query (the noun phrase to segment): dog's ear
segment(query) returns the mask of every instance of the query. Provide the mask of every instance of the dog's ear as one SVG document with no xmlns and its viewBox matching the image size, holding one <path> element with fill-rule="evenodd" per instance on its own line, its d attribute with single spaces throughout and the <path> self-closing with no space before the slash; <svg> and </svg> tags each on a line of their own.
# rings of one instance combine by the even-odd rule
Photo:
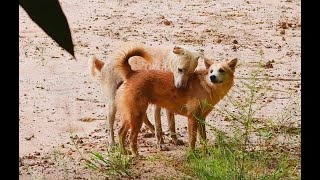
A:
<svg viewBox="0 0 320 180">
<path fill-rule="evenodd" d="M 232 70 L 233 71 L 235 71 L 235 68 L 237 64 L 238 59 L 237 58 L 233 58 L 235 59 L 229 60 L 228 59 L 227 63 Z"/>
<path fill-rule="evenodd" d="M 185 52 L 184 48 L 177 46 L 176 45 L 173 49 L 173 52 L 174 54 L 183 55 L 185 54 Z"/>
<path fill-rule="evenodd" d="M 206 57 L 204 57 L 204 61 L 206 69 L 208 69 L 214 62 Z"/>
<path fill-rule="evenodd" d="M 204 57 L 204 50 L 202 48 L 199 53 L 198 59 L 202 57 Z"/>
</svg>

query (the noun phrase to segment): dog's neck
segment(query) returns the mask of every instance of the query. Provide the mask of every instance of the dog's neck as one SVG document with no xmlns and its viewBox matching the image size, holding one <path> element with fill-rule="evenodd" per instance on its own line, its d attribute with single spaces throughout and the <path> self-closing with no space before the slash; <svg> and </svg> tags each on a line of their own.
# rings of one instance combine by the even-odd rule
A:
<svg viewBox="0 0 320 180">
<path fill-rule="evenodd" d="M 215 97 L 216 99 L 218 96 L 219 101 L 226 95 L 233 85 L 234 83 L 233 79 L 232 81 L 226 82 L 227 83 L 216 84 L 210 88 L 211 90 L 211 97 Z"/>
</svg>

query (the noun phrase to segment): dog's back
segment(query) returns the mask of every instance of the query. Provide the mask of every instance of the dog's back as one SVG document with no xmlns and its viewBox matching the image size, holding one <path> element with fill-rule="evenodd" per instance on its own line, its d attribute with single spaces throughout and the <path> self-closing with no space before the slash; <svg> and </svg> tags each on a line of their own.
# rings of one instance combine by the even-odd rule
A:
<svg viewBox="0 0 320 180">
<path fill-rule="evenodd" d="M 122 92 L 120 92 L 122 95 L 121 101 L 119 104 L 121 109 L 124 106 L 128 106 L 129 102 L 136 104 L 138 103 L 140 105 L 135 105 L 129 108 L 136 109 L 135 107 L 144 108 L 150 103 L 169 109 L 177 113 L 182 115 L 186 115 L 190 113 L 195 109 L 198 104 L 198 99 L 204 99 L 209 98 L 210 94 L 200 85 L 203 80 L 202 76 L 207 72 L 203 71 L 200 71 L 191 76 L 189 80 L 187 88 L 176 88 L 174 85 L 173 73 L 167 71 L 151 70 L 148 71 L 142 70 L 140 71 L 135 71 L 130 77 L 125 80 L 124 86 Z"/>
<path fill-rule="evenodd" d="M 212 107 L 222 99 L 233 85 L 233 71 L 227 71 L 230 75 L 225 77 L 229 78 L 223 83 L 212 83 L 208 82 L 208 70 L 196 71 L 189 79 L 187 88 L 175 88 L 173 73 L 168 71 L 154 70 L 145 70 L 133 71 L 124 59 L 120 59 L 117 67 L 124 80 L 124 86 L 121 92 L 124 95 L 119 95 L 119 104 L 120 108 L 125 107 L 128 109 L 132 109 L 143 112 L 147 108 L 148 104 L 153 104 L 167 109 L 181 115 L 188 116 L 193 113 L 197 113 L 200 109 L 199 103 L 206 100 Z M 225 62 L 224 66 L 228 66 Z"/>
</svg>

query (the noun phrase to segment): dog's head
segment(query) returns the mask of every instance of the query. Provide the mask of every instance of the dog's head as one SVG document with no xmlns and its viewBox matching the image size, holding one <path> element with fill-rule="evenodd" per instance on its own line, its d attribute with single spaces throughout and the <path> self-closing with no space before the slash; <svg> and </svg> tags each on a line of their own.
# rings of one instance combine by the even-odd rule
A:
<svg viewBox="0 0 320 180">
<path fill-rule="evenodd" d="M 237 64 L 237 58 L 236 58 L 229 60 L 223 61 L 216 63 L 213 62 L 213 61 L 206 58 L 204 58 L 204 61 L 208 74 L 206 79 L 209 85 L 224 83 L 226 83 L 232 81 L 234 77 L 234 74 L 235 68 Z"/>
<path fill-rule="evenodd" d="M 185 88 L 187 86 L 188 80 L 190 77 L 194 72 L 198 64 L 198 59 L 203 56 L 203 53 L 190 50 L 186 48 L 180 46 L 176 46 L 173 48 L 173 52 L 175 56 L 173 60 L 172 62 L 171 60 L 171 71 L 173 72 L 174 76 L 174 83 L 176 88 L 180 88 L 181 87 Z"/>
</svg>

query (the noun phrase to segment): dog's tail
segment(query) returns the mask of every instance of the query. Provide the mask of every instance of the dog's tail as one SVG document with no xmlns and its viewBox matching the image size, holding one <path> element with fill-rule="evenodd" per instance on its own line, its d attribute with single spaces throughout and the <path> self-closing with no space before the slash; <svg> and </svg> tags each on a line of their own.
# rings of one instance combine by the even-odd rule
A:
<svg viewBox="0 0 320 180">
<path fill-rule="evenodd" d="M 94 70 L 99 70 L 97 71 L 101 72 L 101 70 L 104 64 L 104 62 L 98 59 L 94 56 L 93 56 L 89 59 L 88 63 L 89 71 L 91 76 L 94 77 L 96 75 L 96 71 Z"/>
<path fill-rule="evenodd" d="M 123 79 L 127 79 L 132 75 L 134 71 L 132 70 L 130 65 L 129 63 L 129 59 L 134 56 L 138 56 L 142 57 L 148 62 L 152 63 L 152 58 L 151 56 L 142 44 L 136 43 L 128 43 L 119 48 L 119 50 L 114 54 L 114 58 L 116 61 L 116 68 L 120 75 Z"/>
</svg>

